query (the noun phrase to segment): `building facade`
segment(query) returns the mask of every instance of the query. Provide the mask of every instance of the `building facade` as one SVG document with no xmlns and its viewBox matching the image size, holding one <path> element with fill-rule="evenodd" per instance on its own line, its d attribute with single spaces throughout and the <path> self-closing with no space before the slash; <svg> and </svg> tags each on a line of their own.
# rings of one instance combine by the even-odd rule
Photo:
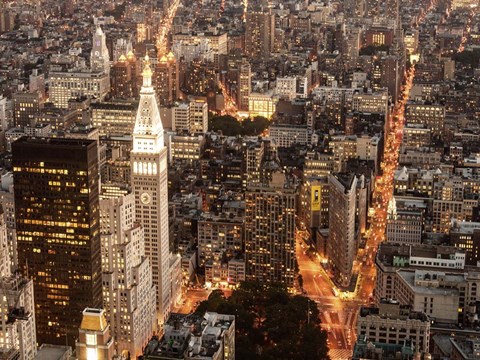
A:
<svg viewBox="0 0 480 360">
<path fill-rule="evenodd" d="M 259 281 L 264 283 L 279 282 L 293 288 L 295 276 L 295 225 L 296 203 L 296 188 L 290 184 L 283 173 L 277 172 L 272 174 L 272 179 L 268 186 L 251 187 L 247 189 L 246 196 L 245 235 L 246 269 L 246 279 L 252 281 Z"/>
<path fill-rule="evenodd" d="M 327 245 L 327 255 L 329 264 L 333 272 L 335 281 L 342 287 L 348 287 L 352 278 L 353 264 L 357 251 L 357 244 L 355 236 L 356 198 L 357 179 L 355 175 L 351 174 L 340 173 L 335 175 L 329 174 L 329 237 Z"/>
<path fill-rule="evenodd" d="M 19 270 L 34 281 L 36 313 L 37 339 L 39 343 L 65 344 L 65 338 L 73 345 L 81 318 L 81 313 L 86 306 L 100 306 L 102 301 L 101 284 L 101 266 L 99 220 L 99 177 L 97 144 L 94 140 L 21 138 L 12 145 L 14 178 L 15 213 Z"/>
<path fill-rule="evenodd" d="M 133 194 L 113 196 L 104 192 L 100 201 L 102 258 L 103 307 L 110 326 L 115 343 L 114 348 L 118 354 L 129 354 L 136 357 L 142 354 L 142 350 L 156 329 L 156 289 L 152 282 L 152 273 L 149 258 L 145 257 L 144 233 L 142 228 L 135 220 L 135 198 Z"/>
</svg>

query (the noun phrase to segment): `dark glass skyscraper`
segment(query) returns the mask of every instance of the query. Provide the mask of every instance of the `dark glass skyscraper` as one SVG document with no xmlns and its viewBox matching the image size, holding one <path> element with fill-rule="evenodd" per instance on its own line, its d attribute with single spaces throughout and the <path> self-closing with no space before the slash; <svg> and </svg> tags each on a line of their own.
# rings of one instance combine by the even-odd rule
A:
<svg viewBox="0 0 480 360">
<path fill-rule="evenodd" d="M 23 137 L 12 144 L 15 197 L 15 212 L 17 232 L 19 267 L 24 275 L 34 280 L 34 288 L 36 308 L 37 339 L 39 343 L 65 344 L 74 345 L 83 311 L 86 307 L 102 307 L 101 280 L 101 262 L 99 224 L 99 178 L 97 145 L 95 141 L 74 139 L 39 139 Z"/>
</svg>

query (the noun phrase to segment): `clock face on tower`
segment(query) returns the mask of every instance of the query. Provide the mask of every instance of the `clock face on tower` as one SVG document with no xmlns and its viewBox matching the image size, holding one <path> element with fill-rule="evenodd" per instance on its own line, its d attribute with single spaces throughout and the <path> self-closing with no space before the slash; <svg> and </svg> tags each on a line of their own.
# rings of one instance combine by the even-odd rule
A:
<svg viewBox="0 0 480 360">
<path fill-rule="evenodd" d="M 146 193 L 142 193 L 140 197 L 141 202 L 144 204 L 149 204 L 151 200 L 150 194 Z"/>
<path fill-rule="evenodd" d="M 99 56 L 99 51 L 95 51 L 94 55 L 97 56 Z"/>
</svg>

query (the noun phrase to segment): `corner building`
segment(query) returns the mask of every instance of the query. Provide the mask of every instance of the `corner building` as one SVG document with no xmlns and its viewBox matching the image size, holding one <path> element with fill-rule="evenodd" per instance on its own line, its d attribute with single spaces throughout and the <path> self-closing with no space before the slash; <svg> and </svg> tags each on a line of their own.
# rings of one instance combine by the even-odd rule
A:
<svg viewBox="0 0 480 360">
<path fill-rule="evenodd" d="M 102 303 L 100 237 L 99 228 L 99 176 L 97 143 L 91 140 L 69 139 L 38 139 L 24 137 L 12 144 L 15 197 L 15 212 L 17 232 L 19 270 L 34 281 L 35 307 L 37 334 L 37 343 L 64 344 L 75 344 L 83 309 L 93 306 L 100 307 Z"/>
</svg>

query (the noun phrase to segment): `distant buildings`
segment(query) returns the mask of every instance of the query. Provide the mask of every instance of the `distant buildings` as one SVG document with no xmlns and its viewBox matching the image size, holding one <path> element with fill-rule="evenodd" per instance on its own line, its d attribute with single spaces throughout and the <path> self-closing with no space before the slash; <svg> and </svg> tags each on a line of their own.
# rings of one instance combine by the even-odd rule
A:
<svg viewBox="0 0 480 360">
<path fill-rule="evenodd" d="M 69 100 L 79 97 L 85 96 L 99 100 L 104 100 L 107 95 L 110 91 L 110 67 L 108 51 L 105 41 L 105 35 L 98 25 L 93 37 L 93 46 L 90 58 L 90 69 L 74 67 L 66 69 L 59 65 L 55 65 L 50 69 L 49 78 L 49 93 L 50 101 L 56 106 L 60 108 L 67 108 Z"/>
</svg>

